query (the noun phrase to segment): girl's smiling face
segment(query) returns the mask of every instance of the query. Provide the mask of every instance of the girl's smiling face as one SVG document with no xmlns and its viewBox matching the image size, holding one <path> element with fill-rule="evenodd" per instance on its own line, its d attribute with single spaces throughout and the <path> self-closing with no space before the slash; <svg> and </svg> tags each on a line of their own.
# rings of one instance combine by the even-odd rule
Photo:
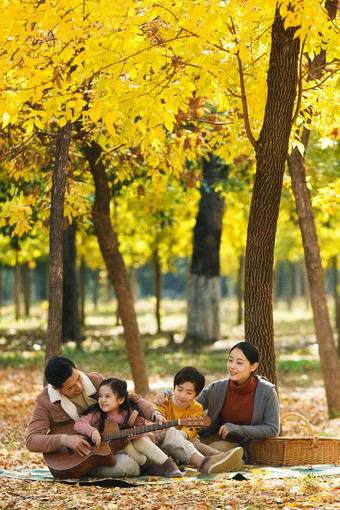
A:
<svg viewBox="0 0 340 510">
<path fill-rule="evenodd" d="M 247 381 L 252 373 L 257 369 L 258 363 L 256 362 L 251 364 L 242 351 L 241 349 L 235 348 L 230 352 L 228 361 L 227 363 L 229 378 L 233 381 L 238 385 L 242 384 Z"/>
<path fill-rule="evenodd" d="M 117 398 L 118 397 L 113 391 L 110 385 L 102 385 L 99 390 L 98 403 L 101 410 L 107 413 L 118 410 L 119 406 L 123 403 L 125 397 Z"/>
</svg>

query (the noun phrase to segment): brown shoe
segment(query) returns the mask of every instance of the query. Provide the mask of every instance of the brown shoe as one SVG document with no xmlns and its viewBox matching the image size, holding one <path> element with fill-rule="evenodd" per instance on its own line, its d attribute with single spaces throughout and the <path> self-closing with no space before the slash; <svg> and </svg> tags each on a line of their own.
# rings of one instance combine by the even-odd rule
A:
<svg viewBox="0 0 340 510">
<path fill-rule="evenodd" d="M 207 457 L 203 461 L 200 467 L 200 471 L 206 473 L 210 474 L 228 472 L 233 472 L 240 464 L 243 454 L 243 450 L 240 446 L 229 451 Z"/>
<path fill-rule="evenodd" d="M 149 459 L 148 458 L 146 462 L 142 467 L 141 465 L 142 472 L 151 476 L 159 476 L 171 478 L 178 478 L 183 477 L 183 475 L 172 458 L 168 457 L 168 459 L 162 464 L 157 464 Z"/>
<path fill-rule="evenodd" d="M 171 457 L 168 457 L 168 458 L 162 466 L 163 468 L 164 466 L 165 471 L 163 476 L 171 478 L 179 478 L 184 477 L 182 473 L 179 469 L 177 465 Z"/>
</svg>

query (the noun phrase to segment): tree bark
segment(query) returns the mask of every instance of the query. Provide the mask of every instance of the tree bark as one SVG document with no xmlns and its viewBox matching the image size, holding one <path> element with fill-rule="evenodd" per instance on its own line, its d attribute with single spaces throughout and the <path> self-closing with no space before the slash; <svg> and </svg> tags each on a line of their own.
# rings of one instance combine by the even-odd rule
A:
<svg viewBox="0 0 340 510">
<path fill-rule="evenodd" d="M 310 295 L 309 288 L 308 277 L 305 263 L 302 263 L 301 270 L 302 270 L 303 280 L 304 291 L 305 305 L 306 310 L 308 310 L 310 307 Z"/>
<path fill-rule="evenodd" d="M 279 300 L 279 280 L 280 270 L 278 265 L 277 264 L 275 270 L 274 268 L 273 277 L 273 301 L 274 305 L 277 305 Z"/>
<path fill-rule="evenodd" d="M 68 162 L 68 154 L 71 137 L 71 126 L 68 122 L 65 126 L 59 129 L 56 144 L 56 153 L 54 169 L 52 181 L 51 204 L 50 231 L 50 238 L 48 300 L 49 305 L 45 359 L 46 363 L 52 357 L 61 353 L 62 312 L 63 292 L 63 242 L 64 220 L 64 203 L 66 179 L 66 170 Z"/>
<path fill-rule="evenodd" d="M 118 247 L 117 239 L 112 227 L 110 216 L 110 193 L 107 176 L 103 162 L 101 159 L 101 149 L 99 145 L 92 141 L 90 145 L 84 144 L 84 151 L 89 164 L 94 179 L 95 189 L 95 202 L 93 206 L 92 213 L 94 228 L 99 244 L 102 255 L 112 282 L 119 306 L 119 314 L 122 322 L 127 348 L 128 357 L 136 392 L 142 395 L 149 393 L 148 381 L 146 367 L 134 306 L 133 297 L 126 267 Z"/>
<path fill-rule="evenodd" d="M 160 312 L 161 304 L 162 282 L 162 272 L 157 250 L 153 253 L 153 273 L 154 293 L 156 301 L 155 306 L 155 313 L 157 328 L 157 333 L 160 333 L 162 331 L 161 326 L 161 316 Z"/>
<path fill-rule="evenodd" d="M 130 268 L 130 277 L 132 293 L 134 302 L 136 302 L 137 298 L 137 274 L 135 266 L 132 264 Z"/>
<path fill-rule="evenodd" d="M 311 304 L 313 312 L 314 324 L 319 351 L 321 368 L 323 375 L 329 415 L 335 417 L 340 411 L 340 366 L 334 339 L 328 310 L 326 289 L 316 230 L 310 196 L 307 185 L 304 161 L 304 158 L 295 147 L 288 159 L 288 163 L 300 226 L 303 243 L 310 293 Z M 309 134 L 309 130 L 304 129 L 302 137 L 303 144 L 307 149 Z"/>
<path fill-rule="evenodd" d="M 79 322 L 78 299 L 78 283 L 76 269 L 76 224 L 74 220 L 73 222 L 68 228 L 64 230 L 63 237 L 63 302 L 62 325 L 62 343 L 71 340 L 75 341 L 78 347 L 80 346 L 80 331 Z"/>
<path fill-rule="evenodd" d="M 98 306 L 98 301 L 99 283 L 99 271 L 97 268 L 94 273 L 94 278 L 93 297 L 93 308 L 96 313 Z"/>
<path fill-rule="evenodd" d="M 28 317 L 30 313 L 30 296 L 31 298 L 30 291 L 30 272 L 29 267 L 27 262 L 25 263 L 24 263 L 22 267 L 23 283 L 23 290 L 24 302 L 25 316 Z"/>
<path fill-rule="evenodd" d="M 3 283 L 3 268 L 1 262 L 0 265 L 0 318 L 2 315 L 2 301 Z"/>
<path fill-rule="evenodd" d="M 209 160 L 203 159 L 203 181 L 201 187 L 201 196 L 194 231 L 193 252 L 190 273 L 187 327 L 185 342 L 198 347 L 203 343 L 210 343 L 219 338 L 220 330 L 219 308 L 221 291 L 219 255 L 225 199 L 214 190 L 214 186 L 218 181 L 227 179 L 229 167 L 211 153 Z"/>
<path fill-rule="evenodd" d="M 301 276 L 300 265 L 299 263 L 295 263 L 294 265 L 295 273 L 295 282 L 294 297 L 299 300 L 300 300 L 302 295 L 301 282 Z"/>
<path fill-rule="evenodd" d="M 245 267 L 245 339 L 256 344 L 261 354 L 260 373 L 264 375 L 277 386 L 276 361 L 274 343 L 273 308 L 272 300 L 274 247 L 284 171 L 292 122 L 294 102 L 297 88 L 297 68 L 299 53 L 299 38 L 293 39 L 295 29 L 285 30 L 280 16 L 277 11 L 272 28 L 272 42 L 268 74 L 268 91 L 263 124 L 259 138 L 256 144 L 256 152 L 257 166 L 248 225 Z"/>
<path fill-rule="evenodd" d="M 333 256 L 333 275 L 334 295 L 335 317 L 335 321 L 338 338 L 337 345 L 338 353 L 340 357 L 340 302 L 338 290 L 338 273 L 337 256 Z"/>
<path fill-rule="evenodd" d="M 15 273 L 15 279 L 14 283 L 15 287 L 15 318 L 17 322 L 20 318 L 20 266 L 18 258 L 18 254 L 16 254 Z"/>
<path fill-rule="evenodd" d="M 337 351 L 334 340 L 327 302 L 327 295 L 322 265 L 310 196 L 307 185 L 304 161 L 309 139 L 309 129 L 305 126 L 300 139 L 305 149 L 303 156 L 295 147 L 287 159 L 292 182 L 292 187 L 298 214 L 304 250 L 314 322 L 315 331 L 319 350 L 321 368 L 325 387 L 329 418 L 338 416 L 340 412 L 340 366 Z M 326 62 L 326 52 L 324 49 L 310 62 L 308 80 L 322 77 L 323 66 Z M 338 4 L 337 0 L 327 0 L 325 6 L 331 19 L 335 19 Z"/>
<path fill-rule="evenodd" d="M 80 325 L 83 327 L 85 324 L 85 298 L 86 300 L 85 291 L 85 260 L 83 256 L 81 259 L 79 271 L 80 291 Z"/>
<path fill-rule="evenodd" d="M 292 310 L 293 290 L 293 266 L 292 264 L 289 260 L 287 263 L 287 272 L 286 289 L 286 293 L 287 307 L 290 312 Z"/>
<path fill-rule="evenodd" d="M 244 254 L 241 254 L 239 258 L 239 265 L 237 283 L 237 297 L 238 307 L 237 324 L 240 325 L 243 323 L 243 307 L 244 287 L 243 283 L 244 279 Z"/>
</svg>

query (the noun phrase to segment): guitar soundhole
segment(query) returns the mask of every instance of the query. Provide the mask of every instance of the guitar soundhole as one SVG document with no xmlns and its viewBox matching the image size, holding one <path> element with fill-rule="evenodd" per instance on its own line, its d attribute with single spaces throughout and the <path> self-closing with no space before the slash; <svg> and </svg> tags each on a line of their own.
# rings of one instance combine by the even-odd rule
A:
<svg viewBox="0 0 340 510">
<path fill-rule="evenodd" d="M 76 453 L 75 452 L 75 451 L 68 447 L 66 447 L 67 451 L 69 455 L 70 456 Z"/>
</svg>

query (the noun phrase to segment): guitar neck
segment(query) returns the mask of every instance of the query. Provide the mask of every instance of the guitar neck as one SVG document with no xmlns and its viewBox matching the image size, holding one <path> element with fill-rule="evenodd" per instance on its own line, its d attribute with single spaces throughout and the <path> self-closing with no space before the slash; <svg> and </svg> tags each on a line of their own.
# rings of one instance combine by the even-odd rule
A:
<svg viewBox="0 0 340 510">
<path fill-rule="evenodd" d="M 147 425 L 143 426 L 126 429 L 120 430 L 116 432 L 102 434 L 103 441 L 110 441 L 121 438 L 133 435 L 137 435 L 158 430 L 160 430 L 180 425 L 181 419 L 176 420 L 168 421 L 161 425 L 155 423 L 151 425 Z"/>
</svg>

